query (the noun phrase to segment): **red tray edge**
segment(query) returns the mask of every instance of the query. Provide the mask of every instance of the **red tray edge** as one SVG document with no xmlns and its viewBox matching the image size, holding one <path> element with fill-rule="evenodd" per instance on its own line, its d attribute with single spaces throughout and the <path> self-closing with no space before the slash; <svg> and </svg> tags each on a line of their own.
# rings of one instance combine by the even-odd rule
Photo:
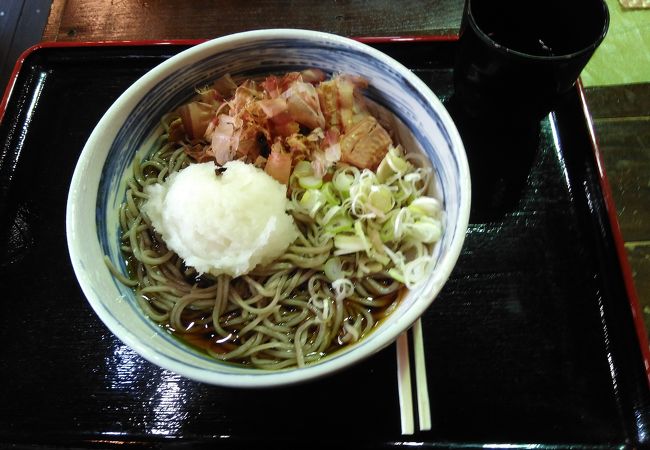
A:
<svg viewBox="0 0 650 450">
<path fill-rule="evenodd" d="M 603 156 L 596 136 L 592 117 L 587 104 L 584 86 L 579 78 L 577 85 L 580 100 L 587 126 L 599 175 L 599 180 L 606 208 L 619 261 L 619 266 L 622 273 L 628 298 L 643 359 L 647 382 L 650 387 L 650 345 L 639 299 L 634 282 L 631 268 L 624 245 L 624 241 L 618 220 L 617 211 L 610 184 L 606 172 Z"/>
<path fill-rule="evenodd" d="M 82 41 L 78 42 L 74 41 L 46 41 L 35 44 L 27 49 L 20 55 L 15 64 L 4 91 L 3 97 L 0 101 L 0 124 L 2 123 L 6 109 L 18 76 L 26 59 L 33 53 L 44 48 L 64 48 L 85 47 L 96 46 L 94 47 L 113 46 L 131 46 L 154 45 L 196 45 L 205 41 L 205 39 L 197 39 L 195 40 L 138 40 L 116 41 Z"/>
<path fill-rule="evenodd" d="M 34 52 L 43 48 L 89 47 L 90 46 L 100 47 L 109 46 L 133 46 L 164 45 L 196 45 L 205 42 L 210 39 L 172 39 L 168 40 L 138 40 L 94 41 L 45 41 L 35 44 L 24 51 L 19 57 L 10 76 L 1 101 L 0 102 L 0 123 L 2 123 L 7 105 L 18 75 L 25 60 Z M 366 44 L 378 43 L 401 42 L 424 42 L 453 41 L 458 39 L 458 35 L 417 35 L 395 36 L 374 36 L 352 37 L 353 39 Z"/>
<path fill-rule="evenodd" d="M 607 177 L 602 154 L 595 134 L 593 121 L 587 103 L 583 83 L 578 79 L 577 88 L 589 133 L 593 151 L 599 173 L 599 179 L 619 261 L 619 266 L 623 277 L 643 360 L 647 383 L 650 388 L 650 344 L 641 309 L 639 299 L 633 279 L 631 267 L 628 260 L 620 227 L 611 188 Z M 18 76 L 26 59 L 35 51 L 45 48 L 90 47 L 165 45 L 197 45 L 209 39 L 178 39 L 176 40 L 137 40 L 115 41 L 47 41 L 36 44 L 24 51 L 18 59 L 11 74 L 0 104 L 0 124 L 2 123 L 6 109 Z M 399 42 L 442 42 L 458 40 L 458 35 L 428 35 L 426 36 L 376 36 L 356 37 L 352 38 L 365 44 Z"/>
</svg>

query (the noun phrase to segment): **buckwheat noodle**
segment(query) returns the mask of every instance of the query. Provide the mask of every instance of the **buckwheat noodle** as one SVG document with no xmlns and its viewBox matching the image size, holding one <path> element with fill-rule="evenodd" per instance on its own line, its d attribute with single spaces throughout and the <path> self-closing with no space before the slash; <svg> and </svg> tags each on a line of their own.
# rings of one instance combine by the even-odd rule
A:
<svg viewBox="0 0 650 450">
<path fill-rule="evenodd" d="M 214 277 L 197 274 L 195 269 L 185 266 L 181 258 L 168 248 L 140 208 L 147 197 L 143 190 L 145 185 L 163 182 L 169 174 L 187 167 L 191 162 L 183 147 L 168 142 L 166 133 L 159 140 L 158 150 L 142 162 L 134 160 L 133 177 L 129 182 L 119 213 L 121 232 L 121 249 L 127 261 L 130 278 L 125 277 L 105 258 L 110 269 L 120 281 L 134 289 L 139 306 L 150 318 L 187 342 L 217 359 L 268 369 L 277 369 L 308 364 L 368 334 L 376 324 L 396 306 L 399 291 L 402 285 L 383 272 L 369 273 L 356 269 L 369 263 L 357 254 L 340 256 L 344 268 L 351 268 L 352 275 L 339 283 L 330 281 L 324 274 L 324 265 L 331 254 L 333 239 L 323 235 L 310 217 L 297 211 L 291 211 L 301 234 L 284 255 L 266 267 L 259 267 L 247 275 L 235 278 L 225 275 Z"/>
</svg>

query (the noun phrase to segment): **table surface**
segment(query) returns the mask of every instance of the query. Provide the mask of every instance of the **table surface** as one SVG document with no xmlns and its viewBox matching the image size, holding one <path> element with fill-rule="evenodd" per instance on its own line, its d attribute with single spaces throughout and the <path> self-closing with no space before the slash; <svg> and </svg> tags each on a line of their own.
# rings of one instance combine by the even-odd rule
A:
<svg viewBox="0 0 650 450">
<path fill-rule="evenodd" d="M 297 1 L 261 0 L 245 2 L 226 0 L 217 1 L 203 0 L 185 1 L 175 0 L 53 0 L 42 41 L 71 41 L 206 39 L 244 30 L 278 27 L 315 29 L 347 36 L 386 36 L 453 35 L 458 32 L 464 0 L 413 0 L 368 2 L 363 0 Z M 587 100 L 594 122 L 595 130 L 616 204 L 620 226 L 646 321 L 650 325 L 650 198 L 650 83 L 601 87 L 593 86 L 586 89 Z"/>
</svg>

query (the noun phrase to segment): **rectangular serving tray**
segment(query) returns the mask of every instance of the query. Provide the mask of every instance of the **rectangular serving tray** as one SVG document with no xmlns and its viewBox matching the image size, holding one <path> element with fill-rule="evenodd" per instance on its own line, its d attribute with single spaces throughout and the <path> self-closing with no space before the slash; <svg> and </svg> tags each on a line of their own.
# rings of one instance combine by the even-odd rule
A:
<svg viewBox="0 0 650 450">
<path fill-rule="evenodd" d="M 23 54 L 0 106 L 0 305 L 0 446 L 35 447 L 245 448 L 278 446 L 304 448 L 390 448 L 414 445 L 426 447 L 590 448 L 636 448 L 648 446 L 649 404 L 647 344 L 611 198 L 580 86 L 565 96 L 549 116 L 528 129 L 467 123 L 454 100 L 452 79 L 457 40 L 425 38 L 397 39 L 373 38 L 365 41 L 401 61 L 419 75 L 443 101 L 458 124 L 470 161 L 473 185 L 472 217 L 463 252 L 450 280 L 423 318 L 433 430 L 401 436 L 394 345 L 347 370 L 330 377 L 292 387 L 268 390 L 241 390 L 216 387 L 191 381 L 146 362 L 111 334 L 96 317 L 79 288 L 68 257 L 65 235 L 65 207 L 70 179 L 83 145 L 103 113 L 130 84 L 152 67 L 197 42 L 42 44 Z"/>
</svg>

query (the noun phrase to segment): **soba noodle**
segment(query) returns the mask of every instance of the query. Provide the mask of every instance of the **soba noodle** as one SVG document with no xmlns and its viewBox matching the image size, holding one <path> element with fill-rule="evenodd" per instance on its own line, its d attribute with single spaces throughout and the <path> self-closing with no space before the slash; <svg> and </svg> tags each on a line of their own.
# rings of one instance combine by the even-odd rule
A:
<svg viewBox="0 0 650 450">
<path fill-rule="evenodd" d="M 251 273 L 233 280 L 227 274 L 214 278 L 198 276 L 193 268 L 184 266 L 183 261 L 167 247 L 153 229 L 147 217 L 140 212 L 140 206 L 147 197 L 143 190 L 147 184 L 161 182 L 170 174 L 187 166 L 191 162 L 182 149 L 166 143 L 142 164 L 134 163 L 134 178 L 129 181 L 125 200 L 120 209 L 120 225 L 122 233 L 122 250 L 127 257 L 131 280 L 113 270 L 124 284 L 135 287 L 138 304 L 152 320 L 167 326 L 169 330 L 218 359 L 251 364 L 260 368 L 281 368 L 309 363 L 367 334 L 390 310 L 402 285 L 383 272 L 362 274 L 339 292 L 332 292 L 330 280 L 322 273 L 333 246 L 332 239 L 323 242 L 310 216 L 294 214 L 301 235 L 285 254 L 269 266 L 257 268 Z M 341 256 L 344 265 L 359 267 L 359 255 Z"/>
<path fill-rule="evenodd" d="M 166 133 L 159 140 L 158 149 L 143 161 L 134 161 L 133 170 L 119 213 L 121 232 L 121 249 L 126 259 L 129 277 L 125 277 L 106 259 L 107 264 L 122 283 L 133 288 L 139 305 L 147 316 L 193 346 L 220 360 L 267 369 L 278 369 L 309 364 L 368 335 L 374 327 L 396 307 L 407 276 L 403 264 L 401 275 L 394 273 L 397 263 L 410 253 L 410 260 L 430 255 L 430 245 L 409 239 L 385 246 L 390 264 L 379 264 L 365 252 L 336 252 L 334 235 L 324 232 L 313 215 L 299 205 L 305 190 L 293 185 L 291 214 L 299 230 L 299 236 L 283 255 L 267 266 L 257 267 L 250 273 L 235 278 L 225 275 L 198 274 L 194 268 L 186 266 L 181 258 L 168 248 L 141 208 L 147 197 L 144 186 L 163 182 L 171 174 L 183 169 L 193 162 L 187 154 L 186 144 L 168 142 Z M 413 198 L 423 194 L 429 181 L 427 171 L 413 167 L 419 177 L 405 196 L 396 200 L 405 208 Z M 365 175 L 353 167 L 342 164 L 335 169 L 333 178 L 342 173 L 359 180 Z M 394 178 L 392 191 L 396 197 L 401 192 L 403 180 Z M 331 275 L 332 270 L 343 275 L 338 278 Z M 413 270 L 425 270 L 420 263 Z M 395 216 L 391 220 L 398 221 L 404 218 Z M 359 205 L 349 204 L 353 211 Z"/>
</svg>

